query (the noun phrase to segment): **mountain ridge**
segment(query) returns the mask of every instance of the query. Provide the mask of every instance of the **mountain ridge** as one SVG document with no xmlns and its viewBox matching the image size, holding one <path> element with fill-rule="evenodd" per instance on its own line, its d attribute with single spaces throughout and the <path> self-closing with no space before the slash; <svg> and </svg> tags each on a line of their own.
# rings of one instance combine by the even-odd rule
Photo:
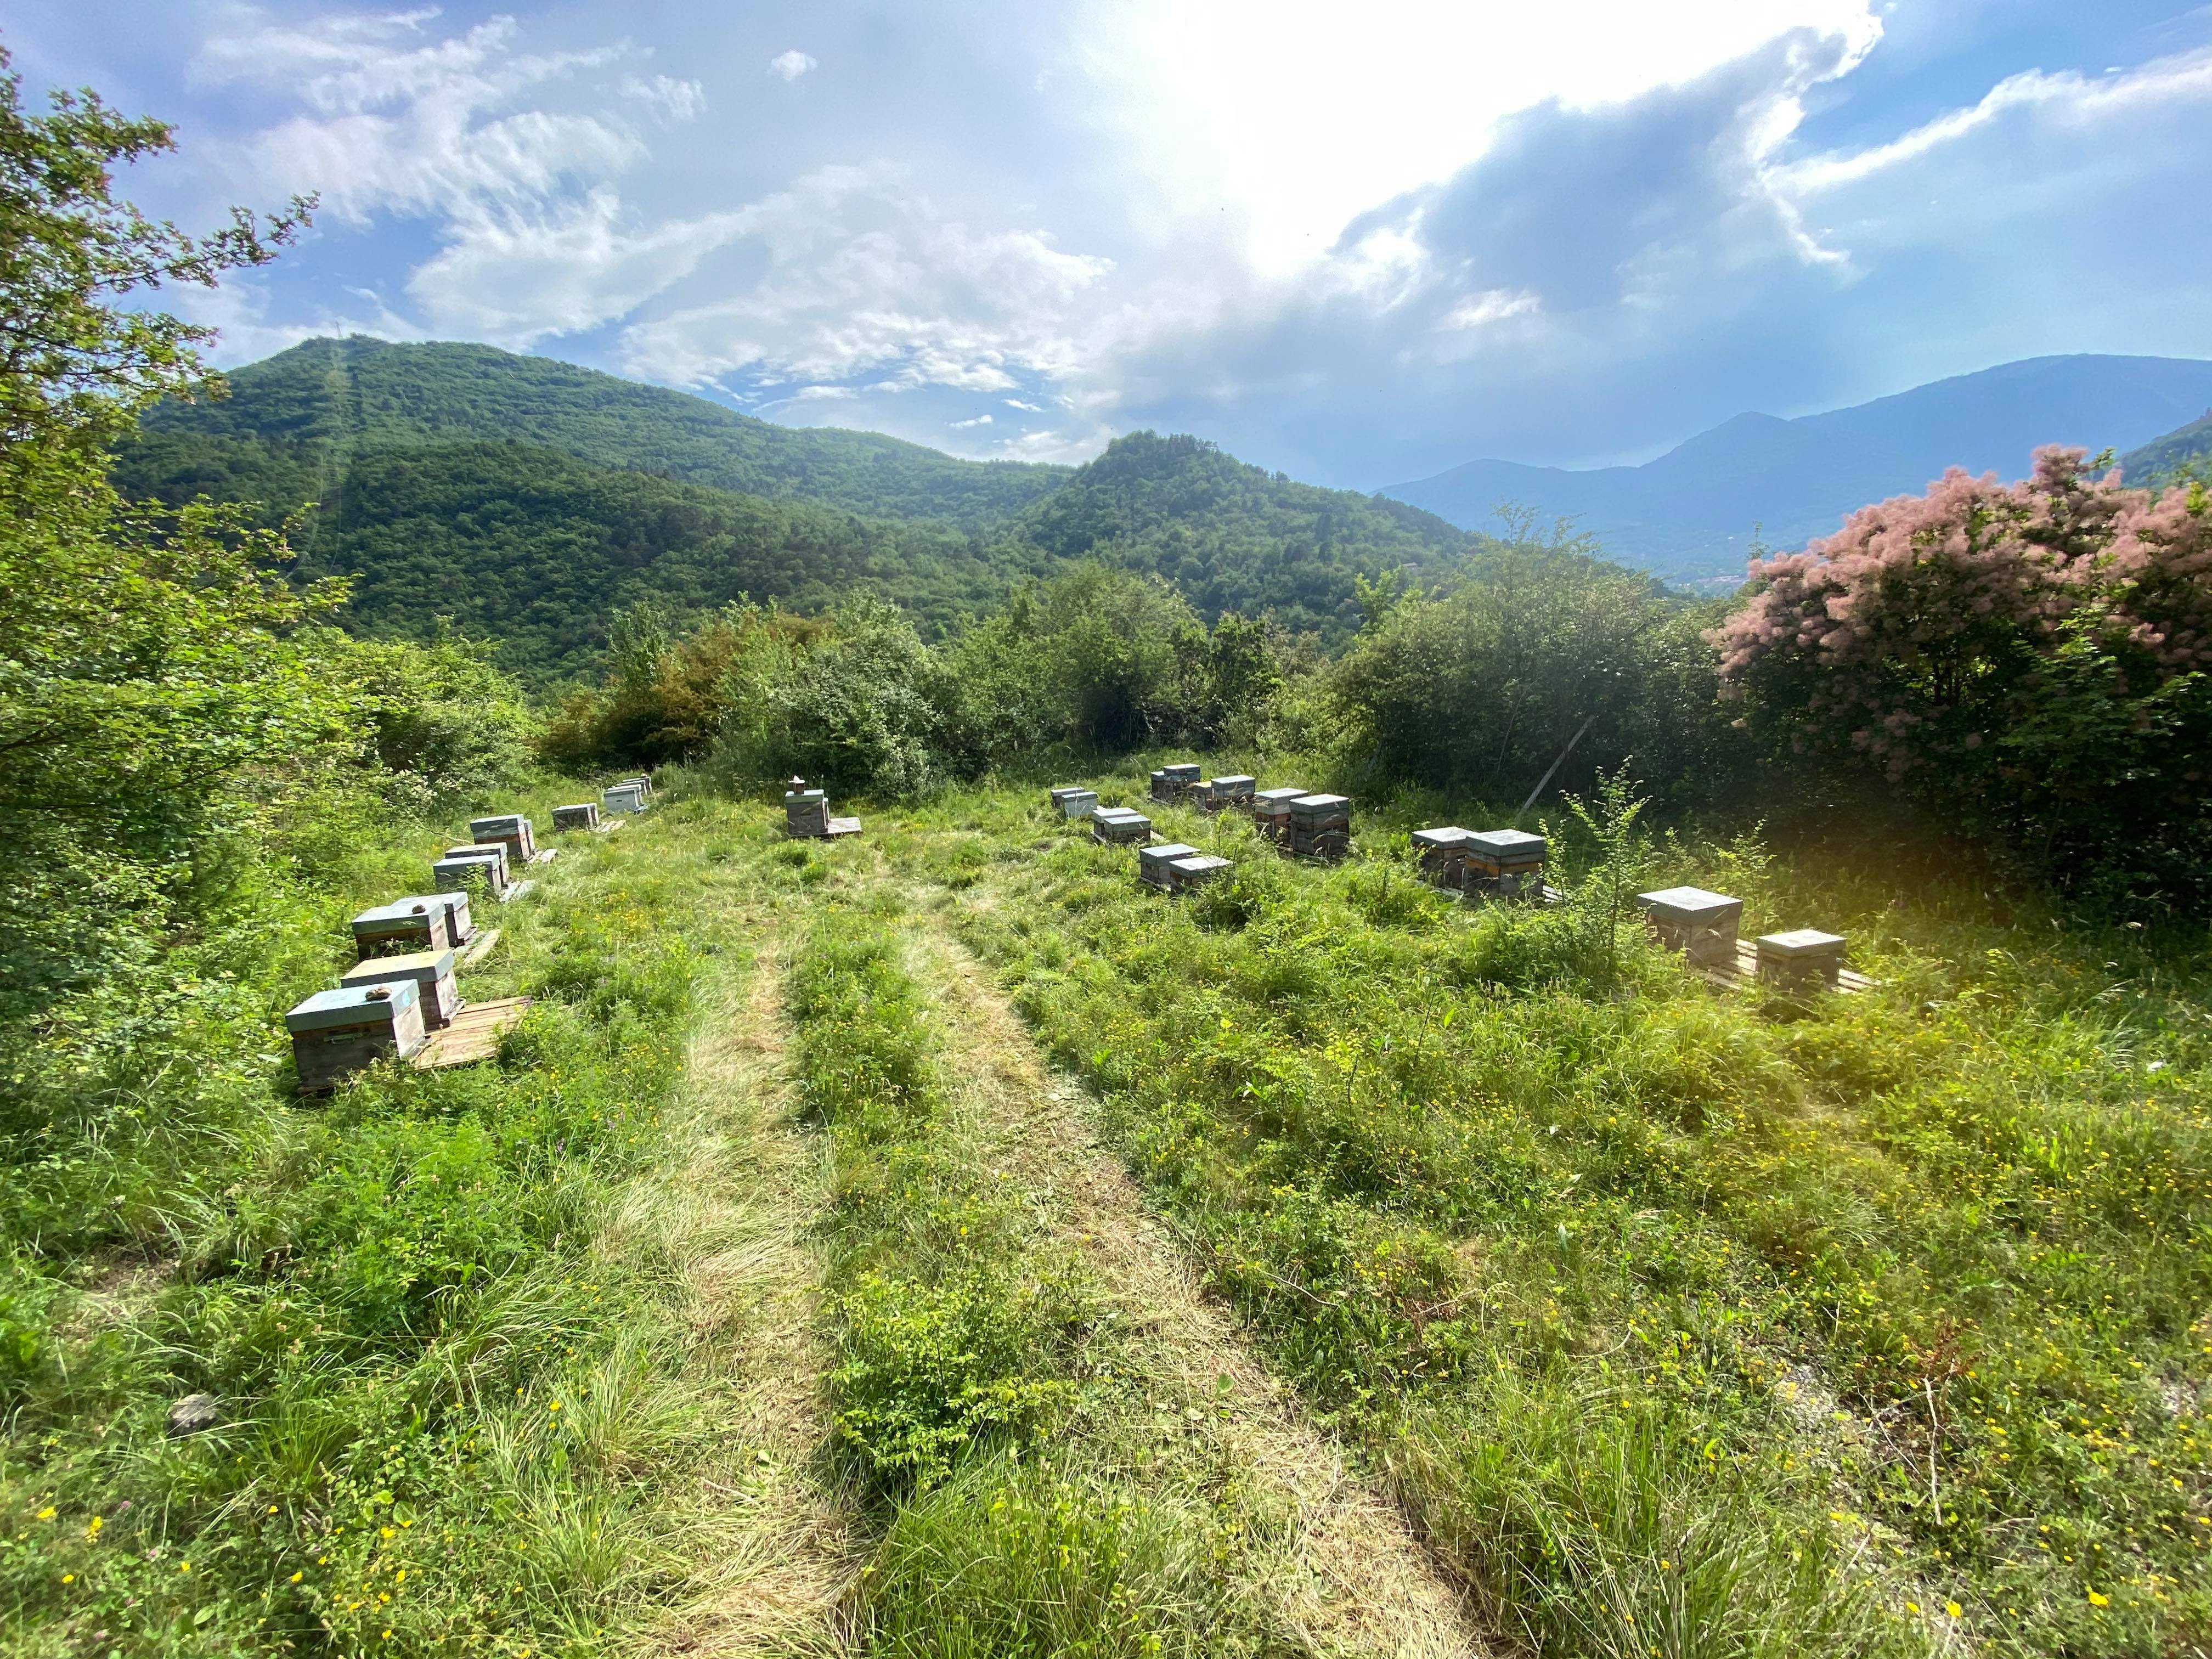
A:
<svg viewBox="0 0 2212 1659">
<path fill-rule="evenodd" d="M 1569 516 L 1604 544 L 1607 556 L 1678 581 L 1714 585 L 1739 579 L 1755 533 L 1767 545 L 1790 549 L 1836 530 L 1847 513 L 1870 501 L 1921 490 L 1950 465 L 2023 477 L 2033 448 L 2052 441 L 2125 448 L 2165 432 L 2212 402 L 2212 361 L 2078 354 L 2021 360 L 1927 384 L 1843 409 L 1788 419 L 1747 411 L 1698 434 L 1642 465 L 1577 470 L 1480 459 L 1378 492 L 1425 507 L 1467 529 L 1480 526 L 1498 503 L 1511 501 L 1547 516 Z"/>
</svg>

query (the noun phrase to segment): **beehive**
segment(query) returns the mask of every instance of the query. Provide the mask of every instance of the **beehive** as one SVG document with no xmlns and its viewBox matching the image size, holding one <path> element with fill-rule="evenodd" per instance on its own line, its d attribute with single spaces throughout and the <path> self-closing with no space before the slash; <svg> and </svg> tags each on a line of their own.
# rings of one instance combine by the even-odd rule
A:
<svg viewBox="0 0 2212 1659">
<path fill-rule="evenodd" d="M 649 805 L 653 798 L 653 789 L 649 775 L 636 775 L 632 776 L 617 781 L 617 787 L 635 786 L 641 805 Z"/>
<path fill-rule="evenodd" d="M 425 1030 L 440 1030 L 450 1024 L 460 1008 L 453 950 L 447 948 L 374 958 L 362 962 L 342 975 L 342 986 L 351 988 L 398 981 L 410 981 L 416 988 Z"/>
<path fill-rule="evenodd" d="M 358 957 L 363 960 L 399 953 L 448 949 L 457 942 L 452 936 L 447 907 L 434 898 L 408 898 L 371 908 L 352 918 L 350 925 Z"/>
<path fill-rule="evenodd" d="M 1097 808 L 1097 796 L 1095 791 L 1079 788 L 1063 788 L 1053 790 L 1054 805 L 1066 819 L 1079 820 L 1089 817 Z"/>
<path fill-rule="evenodd" d="M 1470 833 L 1465 843 L 1462 888 L 1469 898 L 1494 899 L 1541 898 L 1544 890 L 1542 879 L 1547 852 L 1545 837 L 1527 832 L 1508 829 Z"/>
<path fill-rule="evenodd" d="M 797 837 L 825 837 L 829 832 L 829 811 L 825 792 L 818 788 L 802 788 L 786 791 L 783 798 L 787 835 Z"/>
<path fill-rule="evenodd" d="M 1141 879 L 1164 890 L 1171 889 L 1173 884 L 1170 866 L 1175 860 L 1196 856 L 1199 849 L 1179 842 L 1172 842 L 1157 846 L 1146 846 L 1139 848 L 1139 872 Z"/>
<path fill-rule="evenodd" d="M 1199 854 L 1173 861 L 1168 870 L 1171 889 L 1176 891 L 1186 891 L 1225 874 L 1232 867 L 1231 860 L 1216 855 Z"/>
<path fill-rule="evenodd" d="M 299 1085 L 304 1090 L 325 1091 L 380 1058 L 411 1059 L 423 1046 L 426 1036 L 418 988 L 411 980 L 318 991 L 287 1013 L 284 1020 L 291 1037 Z"/>
<path fill-rule="evenodd" d="M 504 898 L 509 888 L 503 848 L 495 847 L 490 848 L 461 848 L 452 849 L 432 866 L 433 881 L 441 888 L 464 888 L 473 883 L 483 883 L 489 897 Z"/>
<path fill-rule="evenodd" d="M 1103 807 L 1094 811 L 1091 819 L 1093 839 L 1107 844 L 1142 844 L 1149 840 L 1152 827 L 1150 818 L 1128 808 Z"/>
<path fill-rule="evenodd" d="M 1473 833 L 1458 826 L 1439 826 L 1413 831 L 1411 840 L 1419 859 L 1422 878 L 1439 886 L 1457 890 L 1462 885 L 1467 852 L 1466 843 Z"/>
<path fill-rule="evenodd" d="M 1280 844 L 1287 846 L 1290 836 L 1289 821 L 1291 803 L 1309 794 L 1310 791 L 1301 785 L 1256 791 L 1251 801 L 1250 809 L 1255 824 L 1261 833 Z"/>
<path fill-rule="evenodd" d="M 1171 764 L 1151 774 L 1152 799 L 1164 804 L 1176 804 L 1187 799 L 1200 781 L 1200 767 L 1195 763 Z"/>
<path fill-rule="evenodd" d="M 1638 895 L 1651 931 L 1666 948 L 1683 951 L 1692 963 L 1734 968 L 1742 908 L 1741 900 L 1684 885 Z"/>
<path fill-rule="evenodd" d="M 427 896 L 428 902 L 444 904 L 447 916 L 447 933 L 449 944 L 457 948 L 469 944 L 475 933 L 470 907 L 470 895 L 464 890 L 441 892 Z M 410 903 L 423 901 L 416 899 L 401 901 Z"/>
<path fill-rule="evenodd" d="M 635 814 L 645 811 L 645 800 L 641 786 L 634 782 L 613 785 L 602 791 L 602 810 L 607 813 Z"/>
<path fill-rule="evenodd" d="M 591 830 L 598 829 L 599 819 L 599 808 L 596 804 L 586 802 L 579 804 L 555 806 L 552 814 L 553 827 L 557 831 Z"/>
<path fill-rule="evenodd" d="M 1758 979 L 1780 989 L 1796 991 L 1839 988 L 1844 963 L 1847 943 L 1845 937 L 1813 929 L 1798 929 L 1759 937 L 1755 943 Z"/>
<path fill-rule="evenodd" d="M 532 821 L 523 814 L 505 814 L 471 819 L 469 826 L 473 843 L 501 845 L 507 849 L 511 873 L 514 867 L 532 861 L 537 853 Z"/>
<path fill-rule="evenodd" d="M 1200 786 L 1200 805 L 1210 811 L 1219 811 L 1233 806 L 1243 807 L 1253 800 L 1256 780 L 1249 775 L 1229 775 L 1217 776 Z"/>
<path fill-rule="evenodd" d="M 1333 794 L 1310 794 L 1290 802 L 1288 850 L 1295 856 L 1334 860 L 1346 856 L 1349 849 L 1349 798 Z"/>
</svg>

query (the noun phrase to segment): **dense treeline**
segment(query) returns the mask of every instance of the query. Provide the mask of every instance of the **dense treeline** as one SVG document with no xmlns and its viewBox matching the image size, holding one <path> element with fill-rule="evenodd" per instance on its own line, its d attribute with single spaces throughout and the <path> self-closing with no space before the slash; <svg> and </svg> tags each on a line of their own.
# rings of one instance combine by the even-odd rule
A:
<svg viewBox="0 0 2212 1659">
<path fill-rule="evenodd" d="M 457 342 L 405 345 L 359 336 L 312 340 L 227 376 L 227 398 L 172 402 L 149 411 L 148 433 L 270 441 L 297 447 L 324 461 L 356 447 L 410 447 L 511 438 L 605 466 L 651 473 L 741 494 L 815 502 L 872 517 L 935 518 L 975 528 L 1006 519 L 1057 487 L 1064 467 L 966 461 L 878 434 L 782 426 L 750 418 L 702 398 L 551 360 Z"/>
</svg>

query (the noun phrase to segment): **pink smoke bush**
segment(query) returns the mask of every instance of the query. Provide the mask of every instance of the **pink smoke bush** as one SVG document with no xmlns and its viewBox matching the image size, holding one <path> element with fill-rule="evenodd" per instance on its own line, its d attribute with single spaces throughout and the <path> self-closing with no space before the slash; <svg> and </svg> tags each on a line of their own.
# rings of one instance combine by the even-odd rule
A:
<svg viewBox="0 0 2212 1659">
<path fill-rule="evenodd" d="M 1749 599 L 1706 637 L 1718 649 L 1722 693 L 1758 720 L 1782 724 L 1793 744 L 1845 746 L 1873 760 L 1895 781 L 1940 768 L 2022 766 L 2051 760 L 2050 730 L 2058 701 L 2090 696 L 2101 706 L 2067 714 L 2072 729 L 2111 728 L 2113 702 L 2154 698 L 2179 680 L 2212 667 L 2212 512 L 2198 484 L 2155 492 L 2125 488 L 2118 471 L 2093 476 L 2080 449 L 2050 447 L 2035 453 L 2033 477 L 2009 486 L 1954 468 L 1920 496 L 1900 496 L 1854 512 L 1838 532 L 1795 553 L 1752 561 Z M 2123 720 L 2148 732 L 2151 712 Z M 2031 727 L 2039 734 L 2024 753 L 2019 738 Z"/>
</svg>

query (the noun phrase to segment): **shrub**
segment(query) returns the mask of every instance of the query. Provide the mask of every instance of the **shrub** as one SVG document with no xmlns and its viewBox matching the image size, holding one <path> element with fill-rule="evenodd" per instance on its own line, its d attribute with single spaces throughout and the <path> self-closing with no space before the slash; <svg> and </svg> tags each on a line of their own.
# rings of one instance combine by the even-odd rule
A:
<svg viewBox="0 0 2212 1659">
<path fill-rule="evenodd" d="M 2201 484 L 2153 492 L 2124 489 L 2117 473 L 2092 477 L 2078 448 L 2038 451 L 2032 477 L 2010 486 L 1954 469 L 1920 497 L 1901 497 L 1860 509 L 1837 535 L 1753 565 L 1750 597 L 1708 637 L 1720 650 L 1723 692 L 1778 755 L 1808 756 L 1873 770 L 1893 787 L 2053 866 L 2118 864 L 2183 890 L 2201 890 L 2203 854 L 2212 843 L 2207 786 L 2212 780 L 2212 527 Z"/>
</svg>

